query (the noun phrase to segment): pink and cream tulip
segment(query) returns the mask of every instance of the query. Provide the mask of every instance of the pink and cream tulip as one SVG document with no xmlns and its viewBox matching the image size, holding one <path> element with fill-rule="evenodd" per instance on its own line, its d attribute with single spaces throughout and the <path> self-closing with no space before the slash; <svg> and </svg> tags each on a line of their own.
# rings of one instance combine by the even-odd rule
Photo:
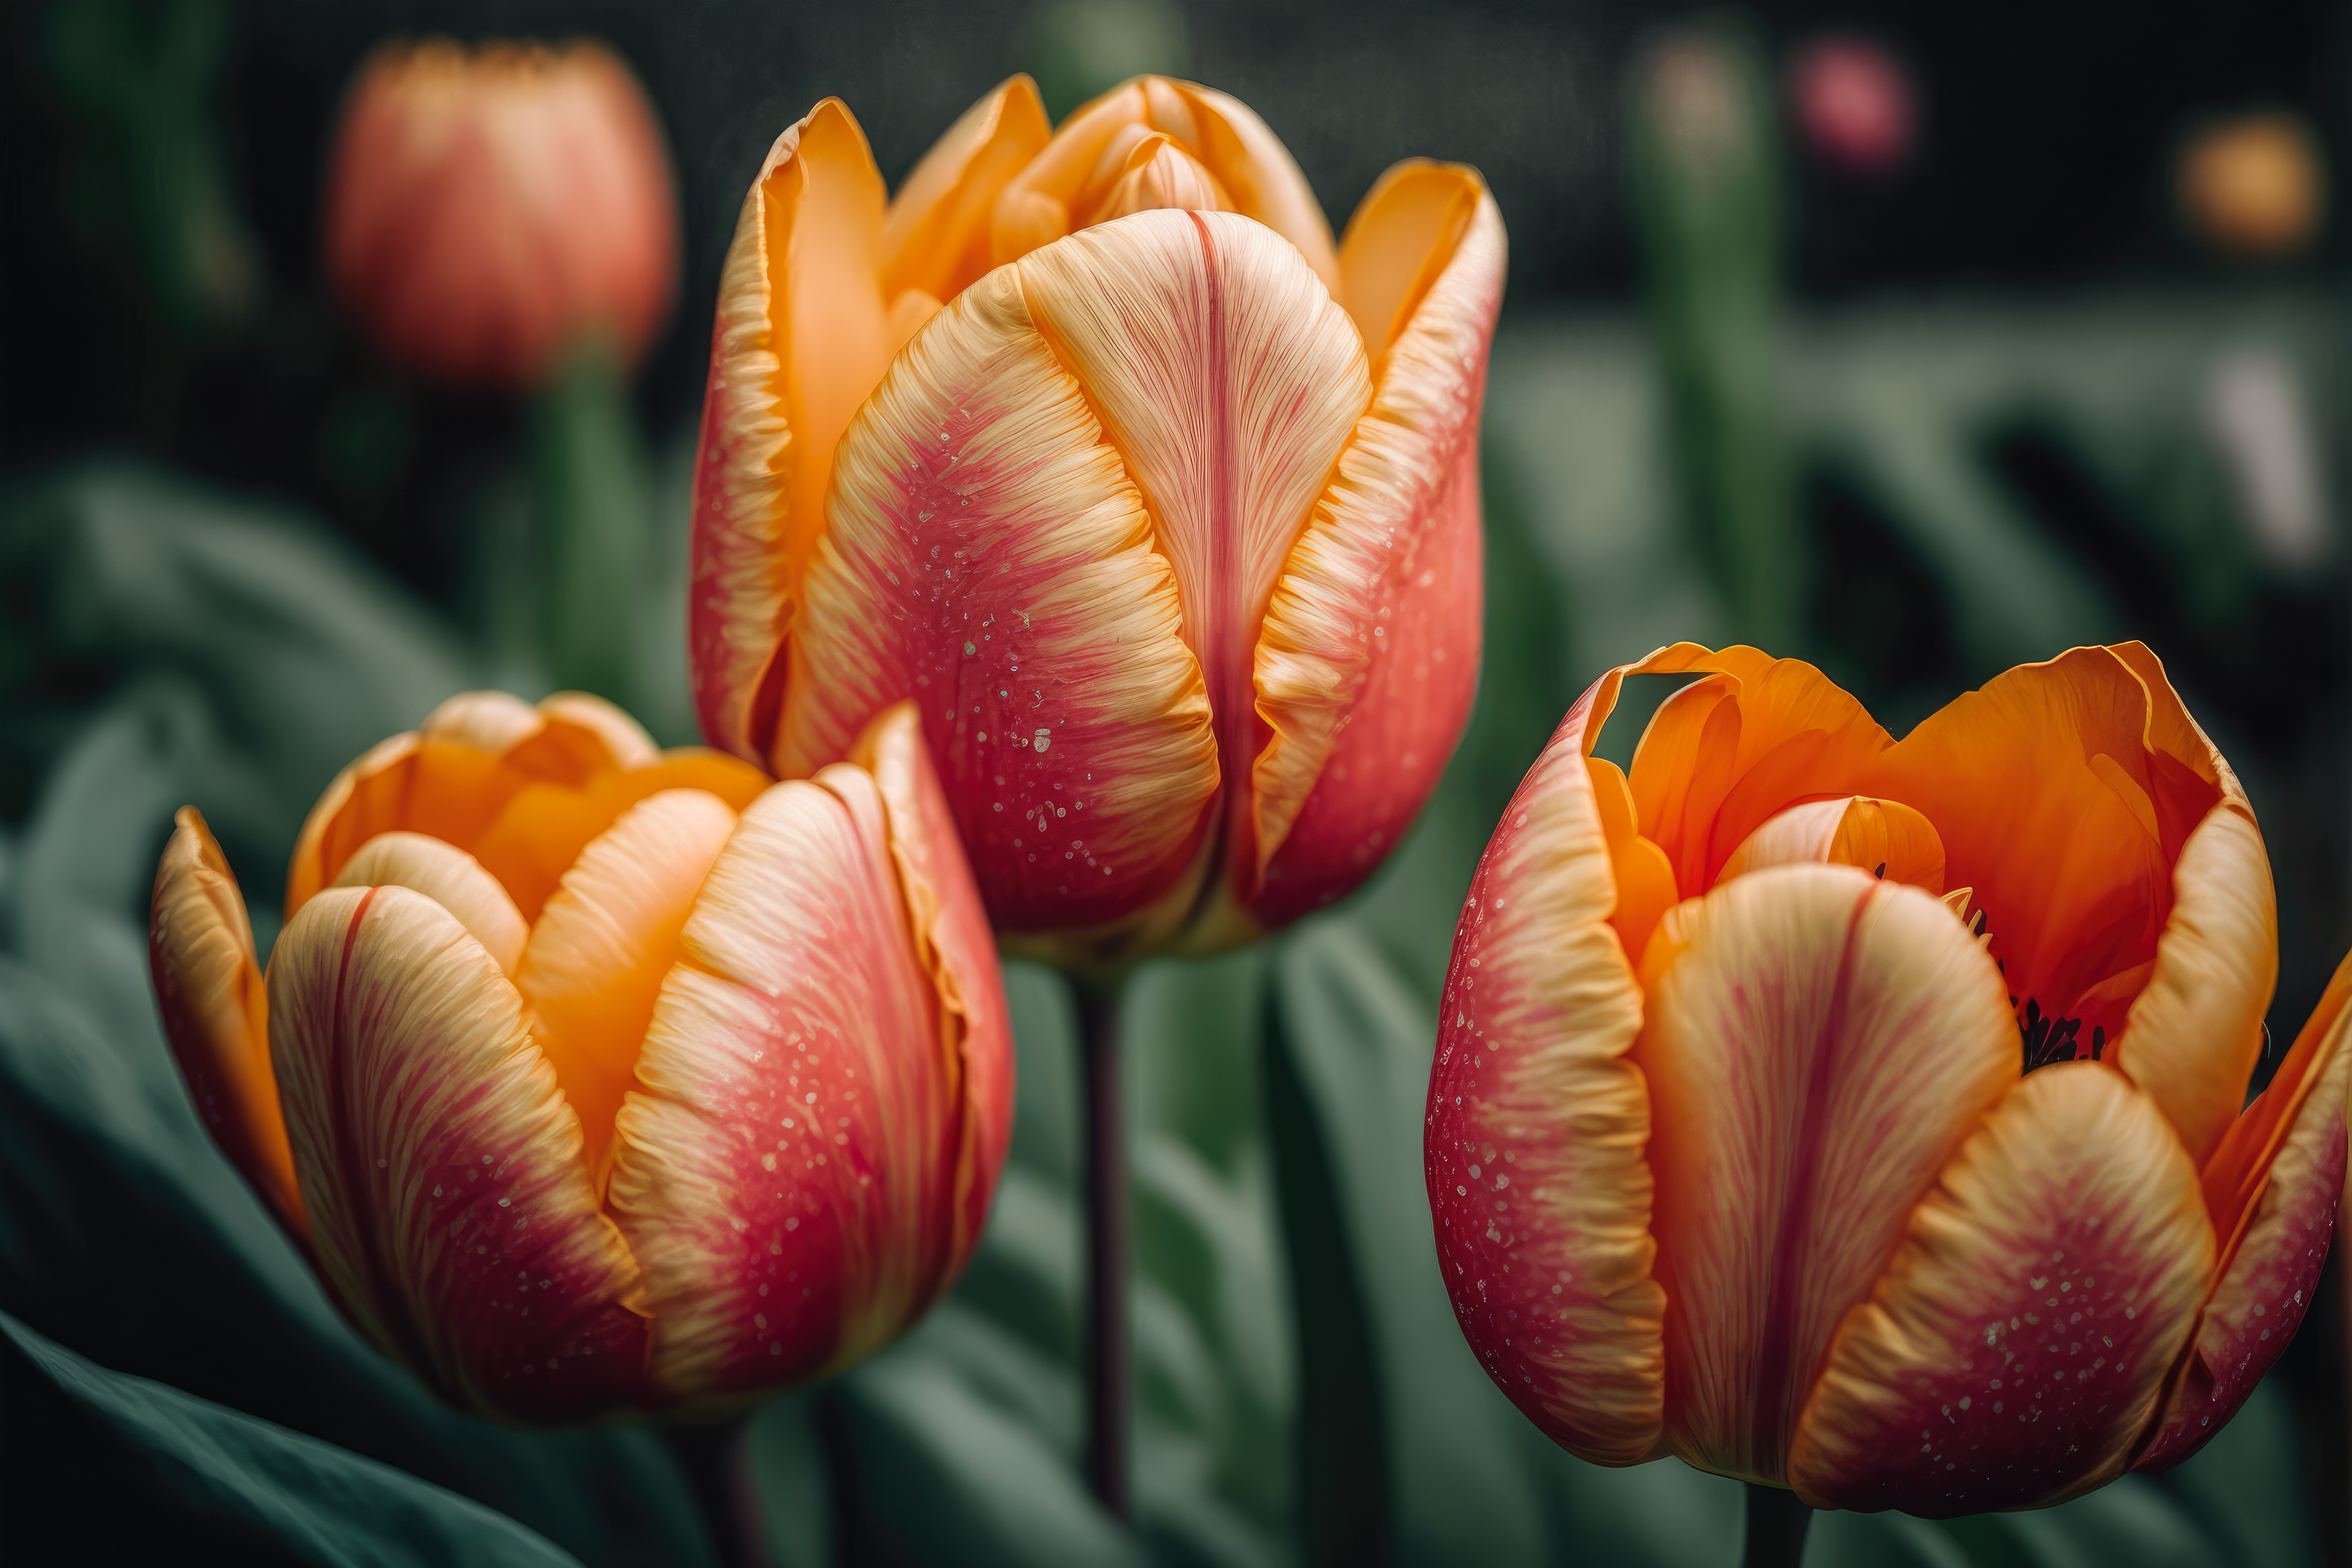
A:
<svg viewBox="0 0 2352 1568">
<path fill-rule="evenodd" d="M 1478 666 L 1481 582 L 1476 427 L 1506 253 L 1500 216 L 1475 171 L 1415 160 L 1378 182 L 1337 246 L 1299 170 L 1259 118 L 1224 93 L 1155 77 L 1130 80 L 1049 129 L 1033 84 L 1016 76 L 965 114 L 889 198 L 850 111 L 830 99 L 778 139 L 746 200 L 719 296 L 695 495 L 691 662 L 706 737 L 787 777 L 838 758 L 877 710 L 912 698 L 991 915 L 1011 940 L 1077 963 L 1114 963 L 1159 946 L 1205 950 L 1246 938 L 1346 893 L 1381 862 L 1427 796 L 1465 721 Z"/>
<path fill-rule="evenodd" d="M 558 48 L 497 43 L 475 50 L 441 39 L 380 48 L 361 69 L 343 110 L 327 192 L 326 257 L 338 293 L 390 357 L 413 370 L 463 384 L 516 389 L 540 383 L 583 332 L 605 331 L 624 362 L 635 363 L 668 311 L 677 266 L 677 203 L 666 145 L 652 109 L 628 67 L 602 46 L 578 41 Z"/>
<path fill-rule="evenodd" d="M 1542 1430 L 1581 1457 L 1620 1466 L 1662 1457 L 1795 1492 L 1811 1505 L 1943 1515 L 2047 1504 L 2190 1455 L 2229 1419 L 2298 1327 L 2326 1256 L 2345 1170 L 2349 960 L 2262 1095 L 2245 1105 L 2276 972 L 2274 896 L 2265 849 L 2244 792 L 2143 646 L 2126 643 L 2014 669 L 1894 740 L 1852 699 L 1801 662 L 1680 644 L 1605 675 L 1572 709 L 1517 795 L 1478 870 L 1457 931 L 1427 1110 L 1425 1167 L 1443 1269 L 1464 1331 L 1494 1380 Z M 1592 752 L 1626 674 L 1696 674 L 1657 711 L 1626 774 Z"/>
<path fill-rule="evenodd" d="M 303 1248 L 342 1311 L 378 1346 L 459 1406 L 538 1423 L 724 1400 L 807 1379 L 860 1358 L 904 1329 L 955 1277 L 977 1237 L 1008 1140 L 1012 1071 L 1008 1026 L 989 930 L 910 710 L 888 710 L 814 780 L 776 784 L 738 760 L 698 749 L 658 752 L 634 721 L 600 700 L 567 694 L 532 707 L 499 693 L 461 696 L 344 770 L 310 814 L 291 858 L 284 928 L 264 973 L 238 887 L 199 815 L 184 808 L 156 877 L 150 951 L 165 1030 L 203 1121 Z"/>
</svg>

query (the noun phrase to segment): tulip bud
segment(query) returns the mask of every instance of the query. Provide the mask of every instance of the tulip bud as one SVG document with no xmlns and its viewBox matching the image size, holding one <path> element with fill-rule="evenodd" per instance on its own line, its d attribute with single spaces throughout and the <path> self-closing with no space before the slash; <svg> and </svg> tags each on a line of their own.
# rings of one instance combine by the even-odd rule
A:
<svg viewBox="0 0 2352 1568">
<path fill-rule="evenodd" d="M 2015 669 L 1923 721 L 1899 744 L 1811 667 L 1740 648 L 1670 647 L 1604 676 L 1572 709 L 1510 805 L 1475 877 L 1454 950 L 1428 1101 L 1424 1165 L 1443 1268 L 1463 1331 L 1498 1386 L 1549 1436 L 1583 1458 L 1622 1466 L 1673 1453 L 1705 1469 L 1794 1491 L 1808 1504 L 1940 1515 L 2045 1505 L 2190 1455 L 2227 1422 L 2291 1337 L 2313 1295 L 2346 1170 L 2350 960 L 2262 1096 L 2244 1103 L 2278 964 L 2270 865 L 2246 795 L 2143 646 L 2126 643 Z M 1592 752 L 1627 673 L 1697 674 L 1656 713 L 1626 774 Z"/>
<path fill-rule="evenodd" d="M 676 270 L 676 203 L 667 150 L 656 118 L 629 68 L 602 46 L 580 41 L 556 48 L 496 43 L 473 52 L 446 39 L 380 49 L 363 67 L 347 101 L 332 160 L 325 223 L 329 268 L 339 294 L 388 355 L 414 371 L 458 384 L 513 389 L 540 384 L 573 338 L 591 331 L 609 334 L 625 363 L 636 361 L 668 310 Z"/>
<path fill-rule="evenodd" d="M 234 877 L 196 812 L 184 808 L 156 878 L 150 951 L 167 1036 L 207 1128 L 302 1246 L 352 1322 L 456 1405 L 516 1419 L 552 1422 L 726 1398 L 808 1379 L 861 1359 L 911 1322 L 952 1281 L 977 1238 L 1009 1135 L 1012 1056 L 1001 984 L 978 899 L 909 710 L 889 710 L 815 780 L 776 784 L 739 761 L 694 748 L 662 752 L 617 709 L 574 694 L 530 707 L 499 693 L 462 696 L 344 770 L 312 812 L 292 857 L 283 931 L 263 974 Z"/>
<path fill-rule="evenodd" d="M 1114 967 L 1156 947 L 1213 950 L 1330 902 L 1371 873 L 1433 788 L 1465 721 L 1477 670 L 1480 591 L 1476 424 L 1504 264 L 1503 226 L 1478 175 L 1462 166 L 1403 163 L 1375 184 L 1337 248 L 1302 174 L 1257 116 L 1221 92 L 1148 76 L 1106 93 L 1051 132 L 1028 79 L 1017 77 L 965 114 L 888 201 L 856 121 L 832 100 L 779 139 L 748 198 L 722 283 L 697 479 L 691 663 L 706 736 L 788 777 L 823 767 L 886 705 L 912 698 L 992 916 L 1012 944 L 1081 965 Z"/>
</svg>

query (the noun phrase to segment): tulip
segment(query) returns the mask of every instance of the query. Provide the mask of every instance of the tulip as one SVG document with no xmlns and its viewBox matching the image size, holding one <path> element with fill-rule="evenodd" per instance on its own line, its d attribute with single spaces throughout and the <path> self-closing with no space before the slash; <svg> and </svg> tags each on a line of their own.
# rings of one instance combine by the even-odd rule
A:
<svg viewBox="0 0 2352 1568">
<path fill-rule="evenodd" d="M 579 41 L 556 48 L 496 43 L 473 52 L 446 39 L 382 48 L 364 66 L 348 98 L 331 162 L 326 230 L 329 269 L 339 295 L 388 354 L 411 369 L 458 384 L 515 389 L 542 383 L 572 341 L 589 331 L 607 333 L 625 363 L 636 360 L 667 314 L 675 281 L 677 204 L 664 137 L 629 68 L 602 46 Z"/>
<path fill-rule="evenodd" d="M 1570 711 L 1486 849 L 1458 926 L 1429 1097 L 1424 1162 L 1443 1269 L 1464 1331 L 1496 1384 L 1549 1436 L 1585 1458 L 1622 1466 L 1674 1453 L 1702 1468 L 1792 1491 L 1806 1504 L 1938 1515 L 2048 1504 L 2191 1454 L 2229 1419 L 2298 1326 L 2325 1256 L 2346 1163 L 2347 963 L 2261 1097 L 2243 1104 L 2276 972 L 2274 896 L 2263 844 L 2241 785 L 2140 644 L 2085 648 L 2009 672 L 1893 741 L 1855 701 L 1802 662 L 1680 644 L 1603 676 Z M 1591 751 L 1627 673 L 1698 674 L 1657 711 L 1626 775 Z"/>
<path fill-rule="evenodd" d="M 1016 76 L 964 114 L 888 200 L 856 121 L 832 99 L 778 138 L 747 198 L 721 282 L 694 500 L 691 662 L 705 736 L 787 777 L 833 761 L 881 708 L 911 697 L 992 917 L 1016 947 L 1104 969 L 1160 946 L 1202 952 L 1244 940 L 1344 894 L 1378 866 L 1428 795 L 1459 733 L 1475 685 L 1481 596 L 1476 426 L 1506 251 L 1499 215 L 1474 170 L 1415 160 L 1378 181 L 1336 247 L 1304 176 L 1259 118 L 1226 94 L 1152 76 L 1128 81 L 1049 130 L 1034 85 Z"/>
<path fill-rule="evenodd" d="M 1902 165 L 1913 148 L 1916 119 L 1915 96 L 1906 73 L 1884 48 L 1864 38 L 1833 36 L 1818 39 L 1802 49 L 1793 60 L 1788 79 L 1795 116 L 1810 147 L 1826 164 L 1861 175 L 1883 175 Z"/>
<path fill-rule="evenodd" d="M 1009 1030 L 989 934 L 909 710 L 889 710 L 815 780 L 774 784 L 740 761 L 699 749 L 658 752 L 634 721 L 600 700 L 566 694 L 532 707 L 499 693 L 462 695 L 345 769 L 311 812 L 292 856 L 283 931 L 264 977 L 238 886 L 199 815 L 184 808 L 156 877 L 150 951 L 166 1034 L 200 1113 L 223 1150 L 271 1204 L 350 1321 L 458 1406 L 536 1423 L 719 1400 L 809 1378 L 864 1356 L 911 1321 L 953 1279 L 978 1235 L 1009 1134 Z"/>
<path fill-rule="evenodd" d="M 2290 114 L 2267 111 L 2215 123 L 2198 132 L 2181 151 L 2176 176 L 2179 205 L 2190 229 L 2212 250 L 2241 260 L 2281 260 L 2305 252 L 2317 238 L 2325 216 L 2327 178 L 2317 140 L 2304 120 Z"/>
</svg>

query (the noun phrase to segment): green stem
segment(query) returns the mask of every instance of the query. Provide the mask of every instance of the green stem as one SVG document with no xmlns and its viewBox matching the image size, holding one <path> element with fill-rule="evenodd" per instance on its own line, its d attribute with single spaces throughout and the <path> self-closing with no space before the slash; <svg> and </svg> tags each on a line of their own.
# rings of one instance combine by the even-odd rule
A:
<svg viewBox="0 0 2352 1568">
<path fill-rule="evenodd" d="M 747 1417 L 737 1417 L 708 1426 L 680 1426 L 667 1428 L 664 1434 L 677 1459 L 711 1536 L 714 1560 L 722 1568 L 769 1568 L 770 1559 L 761 1514 L 751 1468 Z"/>
<path fill-rule="evenodd" d="M 1758 1485 L 1746 1483 L 1747 1518 L 1743 1568 L 1800 1568 L 1813 1510 L 1787 1489 Z"/>
<path fill-rule="evenodd" d="M 1087 1463 L 1089 1483 L 1105 1509 L 1119 1519 L 1129 1518 L 1129 1448 L 1131 1411 L 1131 1373 L 1128 1315 L 1129 1214 L 1119 1068 L 1118 1009 L 1123 980 L 1074 982 L 1080 1029 L 1086 1131 L 1084 1184 L 1087 1247 L 1088 1405 Z"/>
</svg>

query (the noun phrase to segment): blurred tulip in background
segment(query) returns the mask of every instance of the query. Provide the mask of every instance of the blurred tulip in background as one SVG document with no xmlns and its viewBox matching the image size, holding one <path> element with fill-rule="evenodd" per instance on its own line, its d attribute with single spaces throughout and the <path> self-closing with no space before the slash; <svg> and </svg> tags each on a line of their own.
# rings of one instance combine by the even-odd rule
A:
<svg viewBox="0 0 2352 1568">
<path fill-rule="evenodd" d="M 1831 166 L 1856 174 L 1881 175 L 1898 168 L 1908 159 L 1914 145 L 1916 117 L 1916 94 L 1906 72 L 1881 46 L 1863 37 L 1832 36 L 1816 39 L 1798 51 L 1788 70 L 1789 93 L 1798 124 L 1810 149 Z"/>
<path fill-rule="evenodd" d="M 352 87 L 332 156 L 326 223 L 329 268 L 339 295 L 390 357 L 411 370 L 463 385 L 523 389 L 543 382 L 583 332 L 607 333 L 623 362 L 634 363 L 667 315 L 675 288 L 678 222 L 668 154 L 654 112 L 627 66 L 599 44 L 491 45 L 474 50 L 440 39 L 379 49 Z"/>
<path fill-rule="evenodd" d="M 887 711 L 814 781 L 776 784 L 739 761 L 696 748 L 662 752 L 620 711 L 591 697 L 559 695 L 534 708 L 499 693 L 462 695 L 345 769 L 310 815 L 289 868 L 285 928 L 264 972 L 236 883 L 200 816 L 184 808 L 156 877 L 150 951 L 167 1034 L 205 1123 L 310 1258 L 332 1298 L 366 1336 L 459 1407 L 541 1423 L 725 1399 L 807 1379 L 859 1360 L 903 1330 L 953 1280 L 975 1243 L 1010 1133 L 1011 1054 L 1003 994 L 984 920 L 909 711 Z"/>
<path fill-rule="evenodd" d="M 2181 213 L 2193 234 L 2215 253 L 2244 261 L 2275 260 L 2305 253 L 2316 240 L 2325 217 L 2326 179 L 2321 152 L 2311 128 L 2296 115 L 2263 111 L 2211 123 L 2191 137 L 2180 153 L 2175 179 Z"/>
<path fill-rule="evenodd" d="M 2141 644 L 2086 648 L 2010 672 L 1925 721 L 1900 744 L 1810 665 L 1680 644 L 1608 674 L 1574 706 L 1512 803 L 1479 868 L 1454 945 L 1428 1105 L 1425 1170 L 1443 1268 L 1462 1327 L 1496 1384 L 1549 1435 L 1585 1458 L 1622 1466 L 1668 1454 L 1824 1505 L 1937 1516 L 2051 1503 L 2190 1455 L 2226 1424 L 2291 1338 L 2312 1299 L 2345 1172 L 2348 962 L 2262 1096 L 2245 1105 L 2278 964 L 2272 875 L 2246 795 Z M 1626 775 L 1592 751 L 1628 673 L 1697 674 L 1657 710 Z"/>
<path fill-rule="evenodd" d="M 748 198 L 721 284 L 694 502 L 691 665 L 707 738 L 786 777 L 832 762 L 882 707 L 912 697 L 992 919 L 1015 943 L 1082 966 L 1116 967 L 1156 948 L 1214 951 L 1332 901 L 1380 865 L 1432 790 L 1466 718 L 1480 655 L 1478 410 L 1505 265 L 1503 226 L 1478 174 L 1464 166 L 1407 161 L 1373 186 L 1338 247 L 1297 164 L 1256 115 L 1226 94 L 1157 76 L 1128 81 L 1050 130 L 1030 79 L 1017 76 L 966 112 L 888 200 L 856 120 L 830 99 L 779 138 Z"/>
</svg>

